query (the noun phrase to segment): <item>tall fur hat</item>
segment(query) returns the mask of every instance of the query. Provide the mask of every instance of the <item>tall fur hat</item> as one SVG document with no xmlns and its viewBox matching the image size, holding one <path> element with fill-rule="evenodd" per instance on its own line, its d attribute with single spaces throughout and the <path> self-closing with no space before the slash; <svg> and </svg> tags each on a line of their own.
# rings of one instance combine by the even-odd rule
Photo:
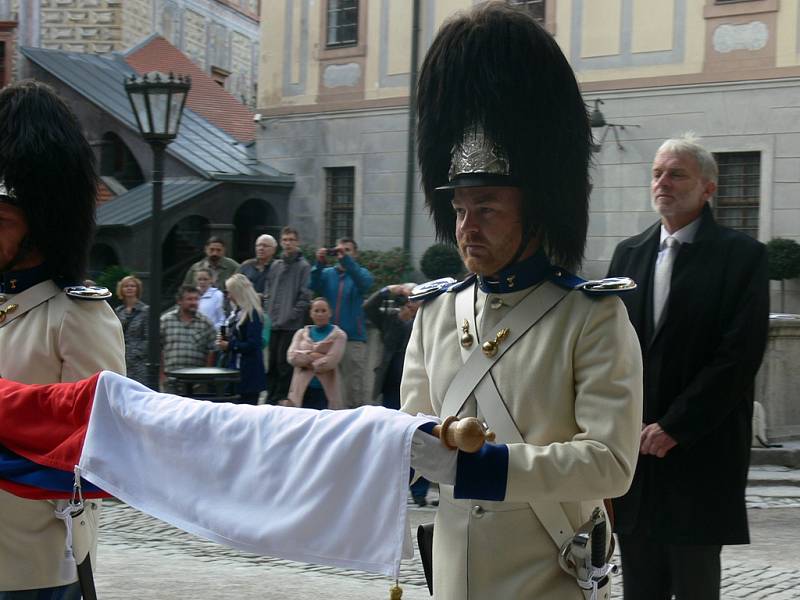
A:
<svg viewBox="0 0 800 600">
<path fill-rule="evenodd" d="M 440 29 L 425 58 L 418 83 L 418 154 L 427 204 L 433 216 L 438 239 L 455 242 L 455 214 L 451 206 L 452 188 L 465 186 L 510 185 L 522 188 L 524 229 L 529 234 L 538 233 L 550 260 L 568 268 L 576 268 L 583 258 L 588 223 L 589 169 L 592 137 L 585 105 L 572 69 L 554 39 L 524 10 L 492 1 L 450 19 Z"/>
<path fill-rule="evenodd" d="M 19 207 L 25 216 L 29 230 L 23 244 L 34 247 L 42 253 L 54 279 L 68 283 L 77 282 L 84 277 L 94 226 L 94 215 L 97 187 L 94 155 L 73 112 L 50 86 L 33 80 L 24 80 L 4 88 L 0 93 L 0 180 L 6 189 L 6 200 Z"/>
</svg>

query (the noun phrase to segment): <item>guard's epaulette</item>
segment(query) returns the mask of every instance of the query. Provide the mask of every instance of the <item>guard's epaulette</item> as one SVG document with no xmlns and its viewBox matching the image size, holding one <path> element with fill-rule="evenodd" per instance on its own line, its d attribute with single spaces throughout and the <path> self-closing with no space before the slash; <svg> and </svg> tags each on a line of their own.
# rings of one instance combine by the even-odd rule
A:
<svg viewBox="0 0 800 600">
<path fill-rule="evenodd" d="M 593 280 L 586 280 L 566 271 L 566 270 L 554 266 L 551 281 L 563 288 L 579 290 L 585 293 L 586 295 L 595 297 L 621 293 L 633 290 L 638 286 L 634 281 L 627 277 L 615 277 Z"/>
<path fill-rule="evenodd" d="M 472 274 L 460 282 L 452 277 L 447 277 L 438 279 L 421 284 L 415 287 L 409 297 L 409 301 L 420 302 L 425 302 L 436 297 L 445 292 L 452 291 L 459 291 L 474 281 L 475 274 Z"/>
<path fill-rule="evenodd" d="M 64 292 L 71 298 L 81 300 L 106 300 L 112 296 L 111 292 L 106 287 L 93 286 L 89 287 L 85 286 L 70 286 L 64 288 Z"/>
</svg>

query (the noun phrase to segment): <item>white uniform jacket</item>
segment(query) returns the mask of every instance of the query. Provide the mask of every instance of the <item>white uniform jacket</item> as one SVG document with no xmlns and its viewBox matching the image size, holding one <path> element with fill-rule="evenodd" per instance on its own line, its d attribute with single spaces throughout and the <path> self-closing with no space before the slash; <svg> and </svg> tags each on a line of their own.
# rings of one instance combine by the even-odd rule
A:
<svg viewBox="0 0 800 600">
<path fill-rule="evenodd" d="M 10 380 L 31 384 L 41 384 L 76 381 L 104 369 L 125 374 L 124 345 L 120 322 L 106 301 L 72 299 L 48 279 L 27 290 L 41 287 L 53 295 L 50 299 L 33 307 L 26 305 L 27 292 L 6 295 L 5 307 L 16 302 L 17 307 L 0 326 L 0 376 Z M 77 580 L 75 565 L 63 564 L 66 532 L 65 523 L 54 516 L 55 501 L 22 499 L 0 489 L 0 591 L 33 589 L 65 585 Z M 85 520 L 89 533 L 93 565 L 95 561 L 99 501 L 86 502 Z"/>
<path fill-rule="evenodd" d="M 577 600 L 583 597 L 575 581 L 558 567 L 556 546 L 536 518 L 528 502 L 559 501 L 575 529 L 588 519 L 594 506 L 601 506 L 602 499 L 623 495 L 631 483 L 638 453 L 642 403 L 642 364 L 638 340 L 621 301 L 616 296 L 590 297 L 579 291 L 572 291 L 510 348 L 491 368 L 491 375 L 525 443 L 508 445 L 508 470 L 504 501 L 454 498 L 454 487 L 442 485 L 434 537 L 434 597 L 440 600 L 527 599 Z M 447 292 L 426 303 L 417 314 L 406 355 L 401 392 L 404 412 L 439 415 L 446 392 L 462 364 L 459 342 L 462 333 L 455 319 L 455 293 Z M 478 289 L 475 306 L 478 335 L 475 344 L 495 338 L 498 322 L 534 288 L 500 294 L 487 294 Z M 458 415 L 481 417 L 473 395 Z"/>
</svg>

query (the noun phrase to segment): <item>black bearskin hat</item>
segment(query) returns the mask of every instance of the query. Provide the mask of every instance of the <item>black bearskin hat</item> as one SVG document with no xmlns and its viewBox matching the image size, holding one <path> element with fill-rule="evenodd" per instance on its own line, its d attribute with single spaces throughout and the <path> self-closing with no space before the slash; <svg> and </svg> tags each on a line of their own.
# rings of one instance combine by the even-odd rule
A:
<svg viewBox="0 0 800 600">
<path fill-rule="evenodd" d="M 588 223 L 589 169 L 592 137 L 586 109 L 572 69 L 553 37 L 523 10 L 493 1 L 451 18 L 440 29 L 425 58 L 418 83 L 418 153 L 426 201 L 434 219 L 438 239 L 455 242 L 455 215 L 451 206 L 452 188 L 462 185 L 511 185 L 522 188 L 525 232 L 538 234 L 550 260 L 567 268 L 577 268 L 583 257 Z M 506 165 L 506 176 L 490 174 L 481 183 L 467 177 L 465 183 L 453 180 L 459 173 L 450 173 L 453 154 L 477 134 L 501 168 Z"/>
<path fill-rule="evenodd" d="M 98 180 L 94 166 L 94 155 L 73 112 L 50 86 L 33 80 L 24 80 L 6 87 L 0 93 L 0 179 L 7 191 L 7 200 L 20 208 L 25 216 L 29 230 L 23 245 L 36 248 L 42 253 L 53 279 L 65 283 L 77 283 L 84 277 L 94 226 L 94 215 Z"/>
</svg>

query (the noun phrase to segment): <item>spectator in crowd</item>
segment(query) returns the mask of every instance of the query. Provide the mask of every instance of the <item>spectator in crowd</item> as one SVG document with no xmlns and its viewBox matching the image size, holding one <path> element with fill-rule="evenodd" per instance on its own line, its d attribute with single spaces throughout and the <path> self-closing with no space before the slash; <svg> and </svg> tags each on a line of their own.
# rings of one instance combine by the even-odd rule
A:
<svg viewBox="0 0 800 600">
<path fill-rule="evenodd" d="M 122 325 L 125 347 L 125 357 L 127 376 L 146 385 L 151 383 L 148 379 L 147 360 L 149 307 L 141 301 L 143 290 L 142 281 L 133 275 L 129 275 L 119 280 L 116 289 L 116 294 L 122 303 L 114 309 Z"/>
<path fill-rule="evenodd" d="M 244 274 L 251 282 L 256 292 L 263 301 L 267 293 L 266 286 L 270 269 L 277 247 L 277 242 L 273 236 L 266 234 L 262 234 L 256 239 L 255 246 L 255 257 L 244 261 L 239 267 L 238 272 Z"/>
<path fill-rule="evenodd" d="M 216 236 L 212 236 L 206 241 L 205 250 L 206 257 L 195 263 L 188 270 L 184 280 L 183 284 L 192 286 L 195 285 L 195 272 L 200 269 L 206 269 L 211 273 L 212 279 L 212 284 L 224 293 L 225 291 L 225 281 L 238 270 L 239 264 L 234 260 L 225 256 L 226 249 L 224 241 L 220 238 Z"/>
<path fill-rule="evenodd" d="M 416 284 L 396 284 L 385 287 L 371 295 L 363 305 L 364 311 L 371 322 L 380 330 L 383 344 L 382 360 L 376 368 L 372 399 L 376 402 L 382 397 L 382 406 L 396 410 L 400 409 L 400 390 L 405 352 L 413 326 L 414 318 L 419 307 L 419 302 L 409 302 L 408 297 Z M 400 305 L 399 309 L 384 304 L 394 296 L 394 305 Z"/>
<path fill-rule="evenodd" d="M 287 400 L 293 370 L 287 359 L 287 352 L 295 332 L 303 326 L 309 306 L 310 292 L 308 288 L 309 275 L 311 267 L 299 251 L 299 235 L 296 229 L 288 226 L 282 229 L 280 237 L 282 252 L 281 258 L 275 261 L 271 267 L 267 282 L 267 298 L 268 314 L 272 327 L 269 345 L 269 361 L 268 402 L 272 404 Z"/>
<path fill-rule="evenodd" d="M 263 364 L 262 351 L 263 310 L 261 306 L 261 302 L 250 281 L 243 273 L 232 275 L 226 282 L 229 298 L 234 309 L 229 318 L 226 337 L 218 336 L 216 344 L 219 349 L 228 353 L 228 367 L 240 370 L 240 381 L 238 385 L 238 392 L 241 403 L 256 405 L 260 394 L 266 387 L 266 375 Z"/>
<path fill-rule="evenodd" d="M 644 367 L 644 411 L 640 441 L 640 454 L 632 486 L 624 496 L 613 500 L 624 575 L 625 600 L 646 600 L 652 598 L 699 598 L 711 600 L 721 597 L 721 545 L 750 543 L 745 499 L 750 453 L 754 382 L 768 338 L 769 290 L 766 246 L 749 236 L 716 223 L 709 202 L 717 190 L 718 168 L 714 157 L 692 133 L 662 142 L 652 163 L 651 204 L 661 219 L 641 233 L 618 244 L 609 267 L 609 276 L 630 276 L 639 286 L 623 299 L 640 341 Z"/>
<path fill-rule="evenodd" d="M 331 323 L 331 309 L 326 299 L 319 297 L 311 302 L 310 314 L 313 324 L 298 330 L 294 335 L 287 353 L 288 362 L 294 367 L 289 394 L 289 399 L 292 404 L 305 408 L 324 409 L 328 408 L 335 409 L 341 408 L 337 367 L 345 350 L 347 337 L 343 330 Z"/>
<path fill-rule="evenodd" d="M 387 408 L 398 410 L 400 406 L 400 389 L 406 348 L 413 328 L 413 322 L 420 304 L 407 300 L 416 284 L 391 284 L 372 294 L 363 306 L 367 317 L 381 332 L 383 347 L 382 360 L 376 368 L 373 391 L 373 401 L 377 403 L 378 399 L 382 397 L 382 405 Z M 430 483 L 423 477 L 419 477 L 411 486 L 412 499 L 419 507 L 427 506 L 427 494 Z M 393 297 L 395 305 L 400 305 L 399 309 L 388 305 L 387 301 Z"/>
<path fill-rule="evenodd" d="M 177 308 L 162 316 L 160 320 L 160 338 L 162 350 L 161 373 L 162 386 L 166 382 L 165 390 L 171 393 L 179 393 L 172 380 L 165 380 L 165 373 L 177 369 L 195 367 L 212 366 L 214 361 L 214 349 L 216 330 L 210 320 L 198 311 L 200 294 L 196 286 L 182 285 L 176 296 Z"/>
<path fill-rule="evenodd" d="M 212 285 L 212 273 L 207 269 L 199 269 L 195 271 L 195 284 L 200 295 L 198 307 L 198 311 L 209 319 L 217 330 L 225 323 L 226 316 L 224 308 L 225 300 L 224 294 L 218 289 Z"/>
<path fill-rule="evenodd" d="M 328 249 L 320 248 L 316 255 L 317 262 L 311 272 L 311 287 L 313 291 L 327 299 L 333 312 L 333 323 L 345 331 L 348 338 L 346 351 L 340 365 L 343 387 L 344 403 L 346 408 L 353 408 L 363 405 L 366 400 L 364 392 L 364 374 L 367 364 L 365 317 L 362 307 L 364 296 L 373 284 L 373 275 L 356 261 L 358 254 L 356 242 L 351 238 L 340 238 L 334 248 L 337 264 L 332 267 L 327 267 Z"/>
</svg>

